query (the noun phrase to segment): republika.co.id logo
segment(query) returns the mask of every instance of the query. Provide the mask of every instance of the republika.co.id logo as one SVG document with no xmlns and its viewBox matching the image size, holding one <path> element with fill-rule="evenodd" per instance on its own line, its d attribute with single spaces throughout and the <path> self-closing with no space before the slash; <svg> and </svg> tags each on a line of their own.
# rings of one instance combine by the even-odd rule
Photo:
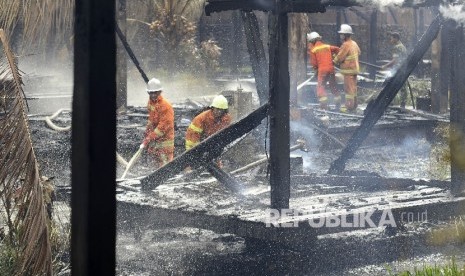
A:
<svg viewBox="0 0 465 276">
<path fill-rule="evenodd" d="M 421 213 L 407 212 L 401 212 L 397 218 L 394 215 L 391 209 L 385 209 L 381 211 L 377 211 L 346 213 L 338 215 L 325 215 L 325 213 L 293 209 L 266 209 L 265 221 L 266 227 L 279 227 L 284 228 L 297 227 L 307 220 L 310 227 L 315 228 L 329 227 L 356 228 L 373 228 L 387 226 L 397 227 L 398 222 L 402 224 L 417 222 L 427 222 L 427 210 Z"/>
</svg>

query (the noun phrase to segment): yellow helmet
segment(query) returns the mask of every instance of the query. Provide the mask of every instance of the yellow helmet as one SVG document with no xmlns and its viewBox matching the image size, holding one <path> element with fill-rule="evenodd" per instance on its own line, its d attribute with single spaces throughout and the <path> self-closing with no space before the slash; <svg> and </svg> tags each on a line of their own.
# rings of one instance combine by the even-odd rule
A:
<svg viewBox="0 0 465 276">
<path fill-rule="evenodd" d="M 212 107 L 225 110 L 228 109 L 228 102 L 226 98 L 222 95 L 217 95 L 213 100 L 211 106 Z"/>
</svg>

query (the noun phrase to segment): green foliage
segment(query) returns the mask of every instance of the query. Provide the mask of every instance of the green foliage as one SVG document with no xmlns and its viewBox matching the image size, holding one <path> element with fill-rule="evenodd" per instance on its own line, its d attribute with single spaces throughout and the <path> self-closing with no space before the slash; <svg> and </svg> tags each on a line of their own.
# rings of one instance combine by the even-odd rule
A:
<svg viewBox="0 0 465 276">
<path fill-rule="evenodd" d="M 439 265 L 435 264 L 434 266 L 430 265 L 425 265 L 421 268 L 414 267 L 414 272 L 409 271 L 405 271 L 398 274 L 392 274 L 392 272 L 389 272 L 389 275 L 406 276 L 465 276 L 465 265 L 460 268 L 456 263 L 454 258 L 450 263 L 443 265 Z"/>
<path fill-rule="evenodd" d="M 18 250 L 6 242 L 6 240 L 3 240 L 0 244 L 0 275 L 14 275 L 18 265 L 19 265 Z"/>
</svg>

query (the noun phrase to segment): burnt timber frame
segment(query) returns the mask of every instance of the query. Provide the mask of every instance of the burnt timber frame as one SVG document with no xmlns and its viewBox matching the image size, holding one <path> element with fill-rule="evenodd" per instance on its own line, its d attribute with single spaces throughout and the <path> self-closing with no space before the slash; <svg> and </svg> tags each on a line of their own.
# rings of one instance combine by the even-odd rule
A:
<svg viewBox="0 0 465 276">
<path fill-rule="evenodd" d="M 187 166 L 197 167 L 208 164 L 222 153 L 223 148 L 235 140 L 239 138 L 253 129 L 258 126 L 268 113 L 269 105 L 265 104 L 244 118 L 219 132 L 209 137 L 191 150 L 184 152 L 165 165 L 160 168 L 151 174 L 141 179 L 142 188 L 145 190 L 152 190 L 168 179 L 183 171 Z M 225 179 L 225 175 L 224 172 L 220 172 L 218 180 Z M 216 168 L 216 172 L 221 171 Z M 227 185 L 227 182 L 223 183 Z"/>
<path fill-rule="evenodd" d="M 289 93 L 289 75 L 287 29 L 287 14 L 291 12 L 303 12 L 310 13 L 325 12 L 327 7 L 332 6 L 351 7 L 360 5 L 357 1 L 325 0 L 314 1 L 310 4 L 305 0 L 275 0 L 259 1 L 237 0 L 210 0 L 205 7 L 205 12 L 207 16 L 214 12 L 219 12 L 239 9 L 245 11 L 258 10 L 271 13 L 269 22 L 270 40 L 270 47 L 269 51 L 270 57 L 270 76 L 269 80 L 270 84 L 270 168 L 271 208 L 288 208 L 289 204 L 290 177 L 289 166 Z M 343 154 L 331 165 L 330 172 L 343 171 L 347 158 L 351 158 L 363 140 L 362 136 L 367 136 L 371 128 L 381 115 L 374 120 L 366 120 L 373 123 L 364 134 L 351 140 L 356 146 L 350 145 L 344 149 L 348 152 Z M 407 1 L 401 6 L 410 7 L 416 7 L 438 5 L 440 0 L 428 0 L 422 3 L 414 3 L 414 1 Z M 416 65 L 418 61 L 409 69 L 408 75 L 401 77 L 406 79 Z M 399 84 L 390 80 L 399 90 L 403 82 Z M 419 57 L 415 56 L 419 60 L 424 53 Z M 388 90 L 392 88 L 387 84 Z M 376 13 L 372 16 L 376 18 Z M 391 98 L 388 103 L 392 102 Z"/>
<path fill-rule="evenodd" d="M 391 102 L 408 77 L 429 47 L 438 34 L 442 23 L 442 18 L 439 15 L 431 24 L 426 32 L 422 37 L 413 51 L 411 52 L 392 78 L 388 80 L 386 84 L 369 109 L 366 110 L 366 115 L 357 129 L 343 150 L 339 158 L 333 161 L 328 172 L 330 174 L 339 174 L 344 171 L 347 160 L 353 157 L 355 152 L 366 138 L 373 127 L 382 115 L 387 107 Z"/>
<path fill-rule="evenodd" d="M 74 70 L 73 112 L 72 117 L 72 174 L 71 253 L 72 275 L 115 275 L 116 213 L 116 158 L 115 154 L 116 146 L 116 52 L 115 29 L 115 1 L 111 0 L 94 1 L 90 0 L 78 0 L 75 7 Z"/>
</svg>

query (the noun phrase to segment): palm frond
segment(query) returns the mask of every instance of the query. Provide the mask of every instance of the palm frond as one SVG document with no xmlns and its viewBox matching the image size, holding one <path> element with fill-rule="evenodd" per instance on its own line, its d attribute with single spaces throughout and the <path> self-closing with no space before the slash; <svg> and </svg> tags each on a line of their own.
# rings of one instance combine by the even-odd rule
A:
<svg viewBox="0 0 465 276">
<path fill-rule="evenodd" d="M 43 198 L 42 188 L 40 182 L 38 166 L 33 148 L 29 131 L 22 88 L 22 81 L 4 31 L 0 28 L 0 39 L 3 53 L 0 57 L 0 90 L 4 99 L 0 119 L 0 195 L 5 209 L 3 213 L 8 224 L 8 234 L 11 246 L 14 246 L 18 253 L 19 261 L 16 275 L 52 275 L 51 252 L 47 224 L 46 211 Z"/>
<path fill-rule="evenodd" d="M 52 38 L 59 39 L 63 39 L 65 35 L 71 33 L 74 20 L 74 0 L 43 0 L 39 1 L 35 0 L 0 0 L 0 28 L 4 29 L 7 35 L 11 35 L 16 29 L 20 28 L 23 35 L 23 47 L 31 46 L 33 42 L 35 47 L 43 45 Z"/>
</svg>

